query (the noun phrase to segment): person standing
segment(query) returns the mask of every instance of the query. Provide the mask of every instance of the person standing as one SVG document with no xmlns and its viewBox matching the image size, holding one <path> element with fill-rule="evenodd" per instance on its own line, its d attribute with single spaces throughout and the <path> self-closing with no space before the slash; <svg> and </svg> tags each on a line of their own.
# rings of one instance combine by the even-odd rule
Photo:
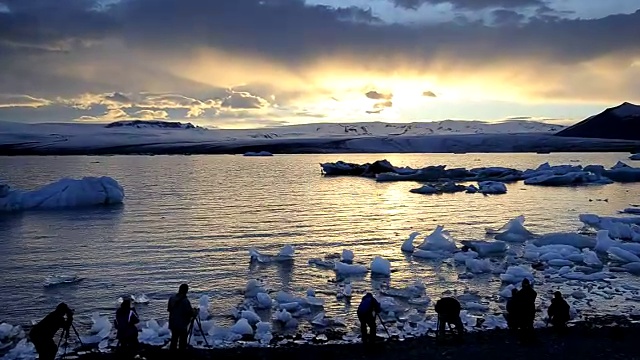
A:
<svg viewBox="0 0 640 360">
<path fill-rule="evenodd" d="M 512 289 L 511 298 L 507 302 L 506 306 L 507 314 L 507 322 L 510 330 L 514 331 L 518 330 L 520 326 L 521 308 L 518 289 Z"/>
<path fill-rule="evenodd" d="M 39 355 L 39 360 L 54 360 L 58 350 L 58 348 L 53 339 L 57 331 L 62 328 L 66 331 L 68 331 L 73 322 L 73 311 L 64 303 L 60 303 L 53 312 L 49 314 L 32 328 L 29 334 L 29 337 Z"/>
<path fill-rule="evenodd" d="M 117 338 L 119 342 L 119 349 L 131 354 L 135 353 L 139 344 L 138 339 L 138 330 L 136 326 L 139 322 L 139 318 L 137 313 L 131 304 L 131 300 L 129 298 L 125 298 L 122 303 L 119 309 L 116 311 L 115 326 L 117 330 Z"/>
<path fill-rule="evenodd" d="M 371 293 L 367 293 L 362 299 L 357 310 L 357 315 L 361 325 L 361 334 L 363 343 L 370 341 L 375 341 L 376 335 L 376 321 L 375 317 L 381 312 L 381 308 L 380 304 Z M 369 334 L 367 331 L 367 326 L 369 329 Z"/>
<path fill-rule="evenodd" d="M 537 297 L 537 292 L 533 288 L 529 280 L 525 278 L 522 282 L 522 288 L 517 295 L 520 307 L 520 325 L 522 328 L 525 339 L 530 339 L 534 336 L 533 325 L 535 318 L 536 307 L 535 306 L 535 301 Z"/>
<path fill-rule="evenodd" d="M 169 322 L 169 328 L 172 334 L 171 339 L 170 349 L 175 351 L 177 347 L 181 350 L 186 350 L 188 335 L 188 328 L 194 313 L 194 311 L 188 298 L 187 299 L 188 287 L 187 283 L 180 285 L 178 293 L 170 297 L 168 302 Z"/>
</svg>

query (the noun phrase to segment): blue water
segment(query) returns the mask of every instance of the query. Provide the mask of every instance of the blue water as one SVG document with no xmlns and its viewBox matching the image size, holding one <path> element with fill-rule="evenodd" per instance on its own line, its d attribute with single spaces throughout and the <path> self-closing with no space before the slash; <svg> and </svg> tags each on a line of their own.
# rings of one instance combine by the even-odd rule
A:
<svg viewBox="0 0 640 360">
<path fill-rule="evenodd" d="M 625 184 L 572 188 L 542 188 L 509 183 L 507 195 L 487 196 L 460 193 L 431 196 L 408 193 L 417 183 L 377 183 L 371 179 L 321 176 L 319 163 L 329 161 L 366 162 L 386 158 L 395 165 L 417 167 L 440 164 L 456 167 L 503 166 L 523 169 L 536 167 L 547 160 L 552 164 L 601 164 L 609 167 L 629 154 L 454 154 L 286 155 L 263 158 L 227 156 L 0 157 L 0 179 L 17 188 L 31 189 L 62 178 L 106 175 L 117 179 L 126 191 L 125 204 L 119 207 L 0 215 L 0 320 L 20 325 L 43 316 L 62 300 L 76 309 L 78 322 L 87 322 L 90 312 L 113 313 L 118 296 L 144 293 L 153 301 L 137 308 L 143 319 L 166 317 L 166 300 L 182 282 L 190 283 L 194 304 L 203 293 L 212 297 L 212 312 L 219 323 L 229 323 L 231 309 L 243 300 L 242 291 L 248 279 L 261 278 L 271 290 L 285 289 L 301 296 L 309 286 L 319 290 L 327 301 L 327 316 L 353 316 L 350 305 L 335 298 L 335 273 L 309 266 L 308 259 L 352 249 L 357 263 L 368 265 L 375 255 L 390 259 L 394 272 L 389 283 L 402 287 L 421 277 L 427 286 L 427 294 L 436 299 L 444 290 L 470 287 L 491 300 L 500 288 L 499 278 L 489 275 L 470 280 L 458 280 L 456 268 L 439 263 L 412 260 L 401 253 L 400 246 L 413 230 L 426 235 L 440 223 L 458 240 L 485 238 L 485 227 L 498 228 L 516 215 L 525 214 L 527 227 L 537 234 L 557 231 L 576 232 L 582 225 L 577 218 L 580 213 L 611 215 L 633 203 L 640 203 L 640 184 Z M 272 254 L 288 243 L 296 247 L 294 264 L 250 267 L 248 253 L 250 246 Z M 49 288 L 42 286 L 45 276 L 57 273 L 72 273 L 84 278 L 80 283 Z M 352 281 L 356 298 L 380 284 L 368 275 Z M 570 290 L 570 284 L 552 284 L 553 289 Z M 602 305 L 611 310 L 620 304 Z"/>
</svg>

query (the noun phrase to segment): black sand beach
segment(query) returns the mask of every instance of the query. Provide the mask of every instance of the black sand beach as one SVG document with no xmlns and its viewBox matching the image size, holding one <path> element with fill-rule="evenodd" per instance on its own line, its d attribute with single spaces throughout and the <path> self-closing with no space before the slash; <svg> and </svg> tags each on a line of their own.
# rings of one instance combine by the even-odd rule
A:
<svg viewBox="0 0 640 360">
<path fill-rule="evenodd" d="M 263 348 L 244 348 L 199 350 L 194 349 L 183 355 L 172 354 L 168 351 L 157 348 L 146 348 L 141 351 L 141 355 L 148 360 L 177 358 L 182 360 L 193 359 L 201 360 L 210 359 L 259 359 L 263 360 L 298 359 L 310 360 L 343 359 L 399 360 L 410 359 L 439 359 L 462 360 L 489 359 L 533 359 L 538 360 L 561 359 L 640 359 L 640 325 L 611 319 L 600 319 L 577 324 L 564 335 L 561 335 L 549 328 L 536 330 L 535 340 L 529 343 L 523 343 L 516 335 L 505 330 L 488 331 L 467 334 L 461 344 L 449 339 L 438 344 L 432 336 L 401 341 L 382 341 L 373 345 L 354 344 L 344 345 L 294 345 L 287 347 Z M 119 354 L 102 354 L 92 353 L 79 357 L 84 360 L 100 360 L 123 359 Z M 605 321 L 610 324 L 602 326 Z"/>
</svg>

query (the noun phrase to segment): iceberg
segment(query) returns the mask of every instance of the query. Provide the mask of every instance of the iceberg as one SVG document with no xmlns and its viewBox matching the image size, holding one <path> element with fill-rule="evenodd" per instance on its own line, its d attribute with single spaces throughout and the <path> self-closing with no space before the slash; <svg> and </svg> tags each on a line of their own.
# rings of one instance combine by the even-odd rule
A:
<svg viewBox="0 0 640 360">
<path fill-rule="evenodd" d="M 629 156 L 629 160 L 639 161 L 640 159 L 640 153 L 636 153 L 634 154 L 633 154 Z"/>
<path fill-rule="evenodd" d="M 171 333 L 168 327 L 168 322 L 161 327 L 156 320 L 153 319 L 146 322 L 146 327 L 144 327 L 139 335 L 139 341 L 145 344 L 157 346 L 161 346 L 165 344 L 166 341 L 170 339 Z"/>
<path fill-rule="evenodd" d="M 109 320 L 107 316 L 100 316 L 97 312 L 92 314 L 91 321 L 92 319 L 93 325 L 89 331 L 92 336 L 82 336 L 81 339 L 83 343 L 88 344 L 95 344 L 99 343 L 103 340 L 108 338 L 112 328 L 112 325 Z"/>
<path fill-rule="evenodd" d="M 527 185 L 554 186 L 565 186 L 586 185 L 593 184 L 604 185 L 613 183 L 613 181 L 599 175 L 584 171 L 578 171 L 565 173 L 560 175 L 545 171 L 542 173 L 533 177 L 528 178 L 523 182 Z"/>
<path fill-rule="evenodd" d="M 443 226 L 438 225 L 434 231 L 428 236 L 424 239 L 423 243 L 418 246 L 419 249 L 429 251 L 435 251 L 454 252 L 458 249 L 454 241 L 451 237 L 448 232 L 443 230 Z"/>
<path fill-rule="evenodd" d="M 412 193 L 423 194 L 436 194 L 440 192 L 434 187 L 430 185 L 423 185 L 422 187 L 408 190 Z"/>
<path fill-rule="evenodd" d="M 532 282 L 534 281 L 534 277 L 529 270 L 521 266 L 509 266 L 506 272 L 500 275 L 501 282 L 509 283 L 513 284 L 522 282 L 524 279 L 528 279 Z"/>
<path fill-rule="evenodd" d="M 253 335 L 253 329 L 246 318 L 240 318 L 230 329 L 230 331 L 236 334 L 243 335 Z"/>
<path fill-rule="evenodd" d="M 257 340 L 261 342 L 259 343 L 265 344 L 269 344 L 273 338 L 272 331 L 271 333 L 272 329 L 271 323 L 267 322 L 259 322 L 256 326 L 256 331 L 254 337 Z"/>
<path fill-rule="evenodd" d="M 466 246 L 477 252 L 480 257 L 484 257 L 493 255 L 497 255 L 505 253 L 507 249 L 507 243 L 500 241 L 491 241 L 493 242 L 485 241 L 471 241 L 465 240 L 460 243 Z"/>
<path fill-rule="evenodd" d="M 249 253 L 251 261 L 256 261 L 260 263 L 285 262 L 292 261 L 295 252 L 293 246 L 289 245 L 285 245 L 280 251 L 277 255 L 269 255 L 260 253 L 259 251 L 253 248 L 250 248 Z"/>
<path fill-rule="evenodd" d="M 610 247 L 607 251 L 610 257 L 619 262 L 628 263 L 640 262 L 640 258 L 636 255 L 630 252 L 619 247 Z"/>
<path fill-rule="evenodd" d="M 413 243 L 415 239 L 421 233 L 417 232 L 412 232 L 414 233 L 411 233 L 408 239 L 404 241 L 400 249 L 404 252 L 413 252 L 415 247 Z"/>
<path fill-rule="evenodd" d="M 465 265 L 468 271 L 474 274 L 491 273 L 493 270 L 489 259 L 477 260 L 479 259 L 468 259 L 465 261 Z"/>
<path fill-rule="evenodd" d="M 508 242 L 516 242 L 520 243 L 525 241 L 533 237 L 534 235 L 524 227 L 525 218 L 524 215 L 521 215 L 511 220 L 497 231 L 487 229 L 487 233 L 492 234 L 496 234 L 494 239 Z"/>
<path fill-rule="evenodd" d="M 46 277 L 44 281 L 44 287 L 50 287 L 63 284 L 70 284 L 79 282 L 84 279 L 77 276 L 78 275 L 70 274 L 55 274 Z"/>
<path fill-rule="evenodd" d="M 470 259 L 476 259 L 479 255 L 478 253 L 472 250 L 469 250 L 465 251 L 459 251 L 455 253 L 453 257 L 454 261 L 454 262 L 463 263 Z"/>
<path fill-rule="evenodd" d="M 506 194 L 507 192 L 507 188 L 505 184 L 501 182 L 493 181 L 481 181 L 483 182 L 478 182 L 479 192 L 483 194 Z"/>
<path fill-rule="evenodd" d="M 349 275 L 364 274 L 368 272 L 367 268 L 366 267 L 362 265 L 352 264 L 348 264 L 340 262 L 336 262 L 334 266 L 334 269 L 336 273 L 343 275 Z"/>
<path fill-rule="evenodd" d="M 372 261 L 370 268 L 371 268 L 371 273 L 380 275 L 389 276 L 391 275 L 391 269 L 390 262 L 382 257 L 376 256 Z"/>
<path fill-rule="evenodd" d="M 535 246 L 556 245 L 566 245 L 581 249 L 584 248 L 594 248 L 596 244 L 596 240 L 592 238 L 583 235 L 571 233 L 553 233 L 547 234 L 541 236 L 537 239 L 532 242 Z"/>
<path fill-rule="evenodd" d="M 268 294 L 263 292 L 259 292 L 261 293 L 257 293 L 256 297 L 257 299 L 257 307 L 261 309 L 267 309 L 271 308 L 272 304 L 272 300 Z"/>
<path fill-rule="evenodd" d="M 49 210 L 53 209 L 111 205 L 123 203 L 124 197 L 124 191 L 117 181 L 109 177 L 87 177 L 80 179 L 71 179 L 65 178 L 35 190 L 30 191 L 12 190 L 5 186 L 0 201 L 0 212 L 4 211 L 8 212 L 40 209 Z"/>
<path fill-rule="evenodd" d="M 594 267 L 602 267 L 603 265 L 601 260 L 600 260 L 595 252 L 588 249 L 583 249 L 584 259 L 583 261 L 586 265 Z"/>
<path fill-rule="evenodd" d="M 257 296 L 260 293 L 264 293 L 266 292 L 262 284 L 259 280 L 255 279 L 250 279 L 249 281 L 248 279 L 245 289 L 245 297 L 249 298 Z"/>
<path fill-rule="evenodd" d="M 342 251 L 341 262 L 342 262 L 350 264 L 353 262 L 354 257 L 354 253 L 350 250 L 345 249 Z"/>
<path fill-rule="evenodd" d="M 604 170 L 603 175 L 608 178 L 614 181 L 619 182 L 640 182 L 640 168 L 631 167 L 619 161 L 616 165 L 609 170 Z"/>
<path fill-rule="evenodd" d="M 266 151 L 261 151 L 259 152 L 245 152 L 243 156 L 251 157 L 262 156 L 272 156 L 274 155 L 270 152 Z"/>
</svg>

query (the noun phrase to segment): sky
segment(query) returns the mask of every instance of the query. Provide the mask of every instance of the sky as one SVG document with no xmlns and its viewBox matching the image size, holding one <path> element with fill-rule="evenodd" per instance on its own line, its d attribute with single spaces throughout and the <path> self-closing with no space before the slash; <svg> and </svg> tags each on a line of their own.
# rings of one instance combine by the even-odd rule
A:
<svg viewBox="0 0 640 360">
<path fill-rule="evenodd" d="M 135 119 L 183 121 L 224 128 L 249 128 L 302 123 L 379 121 L 408 122 L 450 119 L 497 121 L 517 118 L 569 124 L 626 101 L 640 104 L 640 0 L 89 0 L 0 0 L 0 121 L 93 123 Z"/>
</svg>

